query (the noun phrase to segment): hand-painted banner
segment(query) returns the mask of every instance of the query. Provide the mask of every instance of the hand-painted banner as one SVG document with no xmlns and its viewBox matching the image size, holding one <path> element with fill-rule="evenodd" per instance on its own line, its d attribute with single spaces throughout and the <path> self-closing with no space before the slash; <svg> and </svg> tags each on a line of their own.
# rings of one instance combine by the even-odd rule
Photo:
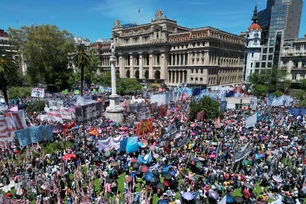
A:
<svg viewBox="0 0 306 204">
<path fill-rule="evenodd" d="M 47 113 L 49 122 L 50 121 L 57 122 L 61 122 L 61 123 L 63 122 L 61 112 L 61 110 L 56 108 L 54 108 L 48 112 Z"/>
<path fill-rule="evenodd" d="M 0 141 L 3 141 L 12 140 L 14 136 L 14 131 L 19 130 L 21 130 L 27 127 L 23 110 L 22 110 L 15 112 L 11 112 L 5 113 L 5 114 L 0 116 Z"/>
<path fill-rule="evenodd" d="M 164 127 L 162 129 L 161 140 L 167 140 L 176 134 L 179 130 L 179 126 L 177 122 L 177 121 L 174 122 L 169 125 L 170 126 Z"/>
<path fill-rule="evenodd" d="M 250 101 L 250 108 L 254 110 L 258 109 L 257 108 L 257 98 L 256 97 L 252 97 Z"/>
<path fill-rule="evenodd" d="M 136 133 L 137 136 L 139 136 L 150 133 L 153 131 L 153 120 L 151 117 L 150 119 L 146 119 L 139 122 L 137 126 Z"/>
<path fill-rule="evenodd" d="M 89 121 L 94 120 L 100 117 L 101 117 L 102 113 L 103 106 L 102 102 L 97 102 L 99 103 L 94 103 L 82 106 L 76 108 L 75 111 L 76 120 L 77 124 L 81 124 L 80 123 Z"/>
<path fill-rule="evenodd" d="M 45 92 L 43 88 L 32 88 L 32 90 L 31 97 L 42 98 L 44 98 L 45 94 Z"/>
<path fill-rule="evenodd" d="M 21 130 L 19 130 L 15 131 L 16 138 L 18 139 L 19 143 L 22 147 L 24 147 L 30 144 L 39 142 L 43 140 L 47 140 L 51 141 L 53 139 L 52 128 L 50 125 L 41 125 L 39 126 L 32 126 L 28 128 Z"/>
</svg>

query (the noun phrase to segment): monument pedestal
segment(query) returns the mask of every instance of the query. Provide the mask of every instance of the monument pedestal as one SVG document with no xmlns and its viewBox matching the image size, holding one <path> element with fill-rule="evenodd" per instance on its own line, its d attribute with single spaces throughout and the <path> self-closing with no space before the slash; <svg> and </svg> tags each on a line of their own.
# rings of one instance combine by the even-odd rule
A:
<svg viewBox="0 0 306 204">
<path fill-rule="evenodd" d="M 124 119 L 123 113 L 124 109 L 120 106 L 120 96 L 116 95 L 111 95 L 109 99 L 110 101 L 110 105 L 106 108 L 106 112 L 105 116 L 113 121 L 118 123 L 121 124 L 123 123 Z"/>
</svg>

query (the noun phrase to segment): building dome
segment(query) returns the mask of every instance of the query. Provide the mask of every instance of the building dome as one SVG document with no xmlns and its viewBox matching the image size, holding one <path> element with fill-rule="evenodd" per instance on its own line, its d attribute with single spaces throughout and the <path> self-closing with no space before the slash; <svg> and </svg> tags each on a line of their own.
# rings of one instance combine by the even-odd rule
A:
<svg viewBox="0 0 306 204">
<path fill-rule="evenodd" d="M 253 23 L 252 23 L 250 27 L 249 26 L 248 30 L 260 30 L 261 28 L 259 24 L 255 22 Z"/>
</svg>

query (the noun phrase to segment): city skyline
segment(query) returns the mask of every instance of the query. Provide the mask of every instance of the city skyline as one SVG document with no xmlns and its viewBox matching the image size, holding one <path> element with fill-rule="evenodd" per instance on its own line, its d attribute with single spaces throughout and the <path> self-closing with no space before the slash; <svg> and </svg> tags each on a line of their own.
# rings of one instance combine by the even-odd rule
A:
<svg viewBox="0 0 306 204">
<path fill-rule="evenodd" d="M 232 33 L 239 35 L 241 31 L 246 31 L 251 22 L 254 6 L 257 5 L 259 10 L 265 9 L 266 4 L 266 0 L 253 0 L 249 1 L 239 0 L 232 0 L 228 1 L 222 0 L 213 1 L 209 0 L 205 1 L 197 0 L 187 1 L 179 0 L 174 2 L 169 0 L 164 1 L 158 0 L 130 0 L 128 4 L 125 0 L 115 0 L 117 1 L 105 0 L 101 1 L 95 0 L 88 2 L 82 0 L 70 1 L 63 2 L 56 0 L 51 2 L 47 1 L 30 0 L 26 1 L 18 0 L 14 0 L 1 3 L 3 14 L 0 20 L 1 28 L 7 30 L 8 27 L 17 28 L 24 25 L 28 26 L 32 24 L 38 25 L 45 24 L 53 24 L 72 33 L 75 36 L 80 36 L 95 41 L 100 38 L 108 39 L 110 37 L 112 28 L 116 19 L 120 20 L 121 24 L 134 23 L 140 24 L 149 23 L 154 17 L 156 9 L 161 9 L 166 17 L 177 21 L 179 25 L 191 28 L 210 26 Z M 306 32 L 306 23 L 305 8 L 304 6 L 301 22 L 299 37 L 303 37 Z M 225 6 L 219 6 L 226 4 Z"/>
</svg>

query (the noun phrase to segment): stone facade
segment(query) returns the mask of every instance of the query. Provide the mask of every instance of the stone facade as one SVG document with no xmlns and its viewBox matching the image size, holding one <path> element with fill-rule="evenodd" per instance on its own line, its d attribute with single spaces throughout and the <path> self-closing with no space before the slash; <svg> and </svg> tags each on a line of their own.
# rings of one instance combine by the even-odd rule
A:
<svg viewBox="0 0 306 204">
<path fill-rule="evenodd" d="M 303 79 L 306 79 L 306 35 L 305 38 L 291 39 L 284 40 L 283 45 L 281 56 L 281 64 L 280 66 L 282 70 L 286 70 L 288 74 L 286 78 L 293 81 L 291 82 L 298 82 Z"/>
<path fill-rule="evenodd" d="M 0 48 L 5 50 L 6 53 L 10 54 L 15 61 L 19 63 L 19 72 L 23 73 L 24 75 L 27 70 L 27 64 L 24 56 L 21 52 L 21 54 L 18 53 L 17 46 L 12 43 L 9 39 L 8 35 L 4 30 L 0 29 Z"/>
<path fill-rule="evenodd" d="M 230 85 L 241 84 L 242 80 L 244 38 L 239 36 L 210 27 L 206 27 L 194 29 L 179 26 L 176 21 L 170 20 L 165 16 L 162 15 L 162 10 L 156 12 L 155 19 L 151 23 L 139 25 L 121 25 L 117 19 L 112 30 L 114 40 L 116 44 L 116 68 L 122 78 L 128 77 L 146 81 L 164 82 L 168 85 L 176 86 L 182 83 L 192 86 L 203 86 Z M 101 61 L 101 71 L 110 71 L 109 57 L 110 57 L 109 42 L 96 43 L 91 44 L 91 47 L 96 49 Z"/>
</svg>

